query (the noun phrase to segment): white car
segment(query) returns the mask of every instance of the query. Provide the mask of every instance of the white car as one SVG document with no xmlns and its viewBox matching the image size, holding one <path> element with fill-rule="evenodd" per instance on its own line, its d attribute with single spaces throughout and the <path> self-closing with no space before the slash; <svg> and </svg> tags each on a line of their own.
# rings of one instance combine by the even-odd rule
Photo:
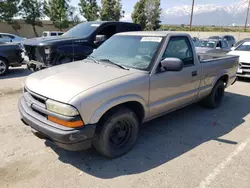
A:
<svg viewBox="0 0 250 188">
<path fill-rule="evenodd" d="M 63 32 L 57 31 L 45 31 L 42 33 L 42 37 L 55 36 L 59 36 L 63 34 Z"/>
<path fill-rule="evenodd" d="M 237 72 L 237 76 L 239 77 L 243 77 L 250 78 L 250 40 L 242 43 L 238 46 L 232 51 L 227 54 L 232 55 L 238 55 L 240 57 L 239 60 L 239 66 Z"/>
<path fill-rule="evenodd" d="M 20 44 L 27 38 L 25 38 L 15 35 L 7 33 L 0 33 L 0 42 L 7 42 L 20 43 Z"/>
</svg>

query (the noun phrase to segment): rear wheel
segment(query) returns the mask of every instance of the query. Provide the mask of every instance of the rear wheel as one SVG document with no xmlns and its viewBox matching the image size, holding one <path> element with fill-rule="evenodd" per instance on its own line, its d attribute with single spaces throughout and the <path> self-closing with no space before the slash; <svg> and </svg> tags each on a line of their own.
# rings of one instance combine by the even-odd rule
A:
<svg viewBox="0 0 250 188">
<path fill-rule="evenodd" d="M 134 112 L 129 109 L 125 108 L 119 108 L 102 121 L 98 126 L 95 135 L 93 142 L 94 146 L 99 153 L 106 157 L 110 158 L 114 158 L 122 155 L 128 152 L 134 145 L 136 141 L 139 129 L 139 122 L 137 117 Z"/>
<path fill-rule="evenodd" d="M 212 91 L 208 97 L 204 99 L 203 104 L 208 107 L 214 109 L 214 108 L 218 108 L 220 105 L 224 96 L 225 89 L 225 85 L 223 81 L 221 80 L 219 80 L 215 85 Z"/>
<path fill-rule="evenodd" d="M 2 76 L 6 74 L 7 74 L 8 70 L 9 70 L 9 66 L 7 61 L 5 59 L 1 58 L 0 59 L 0 76 Z"/>
</svg>

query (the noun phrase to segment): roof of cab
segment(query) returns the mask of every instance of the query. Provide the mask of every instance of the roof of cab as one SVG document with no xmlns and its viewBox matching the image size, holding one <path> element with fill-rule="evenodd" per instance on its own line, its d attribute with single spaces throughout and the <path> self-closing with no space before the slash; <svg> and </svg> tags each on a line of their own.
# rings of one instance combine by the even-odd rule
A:
<svg viewBox="0 0 250 188">
<path fill-rule="evenodd" d="M 149 36 L 164 37 L 168 35 L 169 34 L 181 36 L 190 36 L 186 33 L 179 33 L 168 31 L 136 31 L 132 32 L 125 32 L 116 34 L 116 35 L 125 36 Z"/>
</svg>

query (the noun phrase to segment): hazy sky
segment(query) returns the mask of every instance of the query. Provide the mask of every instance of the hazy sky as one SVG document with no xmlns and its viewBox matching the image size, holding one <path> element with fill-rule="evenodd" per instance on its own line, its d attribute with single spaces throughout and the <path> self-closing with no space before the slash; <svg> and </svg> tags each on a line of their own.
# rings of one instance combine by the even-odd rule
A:
<svg viewBox="0 0 250 188">
<path fill-rule="evenodd" d="M 170 8 L 176 6 L 184 5 L 188 5 L 192 3 L 192 0 L 161 0 L 161 7 L 164 9 Z M 239 0 L 195 0 L 195 4 L 208 4 L 225 5 L 235 3 L 241 1 Z M 137 1 L 138 0 L 122 0 L 123 9 L 124 9 L 127 14 L 132 12 L 134 6 Z M 71 0 L 71 4 L 75 6 L 78 4 L 79 0 Z M 98 2 L 99 4 L 101 0 L 97 0 Z"/>
</svg>

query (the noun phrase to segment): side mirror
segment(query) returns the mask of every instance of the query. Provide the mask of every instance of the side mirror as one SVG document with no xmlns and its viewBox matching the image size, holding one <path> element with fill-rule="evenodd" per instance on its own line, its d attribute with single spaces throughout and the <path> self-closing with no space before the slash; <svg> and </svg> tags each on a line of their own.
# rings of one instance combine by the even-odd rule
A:
<svg viewBox="0 0 250 188">
<path fill-rule="evenodd" d="M 95 42 L 94 40 L 95 45 L 97 43 L 103 42 L 107 40 L 107 36 L 105 35 L 96 35 Z"/>
<path fill-rule="evenodd" d="M 233 51 L 237 48 L 235 47 L 233 47 L 232 46 L 231 51 Z"/>
<path fill-rule="evenodd" d="M 167 71 L 180 71 L 182 70 L 184 65 L 182 61 L 183 60 L 181 60 L 177 58 L 164 58 L 166 59 L 162 60 L 160 64 L 161 64 L 161 68 L 165 69 Z"/>
</svg>

